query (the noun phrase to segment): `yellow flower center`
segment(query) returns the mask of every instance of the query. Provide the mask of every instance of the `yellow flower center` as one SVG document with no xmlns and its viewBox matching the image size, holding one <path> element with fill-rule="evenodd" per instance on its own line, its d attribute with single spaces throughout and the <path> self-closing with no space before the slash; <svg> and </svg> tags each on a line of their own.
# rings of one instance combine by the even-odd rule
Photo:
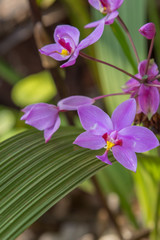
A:
<svg viewBox="0 0 160 240">
<path fill-rule="evenodd" d="M 107 141 L 107 147 L 106 148 L 108 152 L 114 145 L 115 147 L 115 144 L 109 141 Z"/>
<path fill-rule="evenodd" d="M 61 53 L 60 54 L 64 56 L 66 56 L 70 55 L 68 51 L 66 49 L 62 49 Z"/>
</svg>

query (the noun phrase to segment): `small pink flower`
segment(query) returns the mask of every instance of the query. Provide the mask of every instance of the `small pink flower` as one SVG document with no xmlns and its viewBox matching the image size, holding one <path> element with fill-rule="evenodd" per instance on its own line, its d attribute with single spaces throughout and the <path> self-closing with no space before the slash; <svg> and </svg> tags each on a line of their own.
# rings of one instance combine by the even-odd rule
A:
<svg viewBox="0 0 160 240">
<path fill-rule="evenodd" d="M 136 171 L 137 165 L 137 158 L 135 153 L 145 152 L 159 146 L 159 142 L 153 132 L 148 129 L 144 127 L 135 126 L 131 126 L 134 120 L 136 112 L 136 102 L 133 98 L 124 102 L 117 107 L 114 111 L 111 118 L 104 112 L 96 106 L 81 106 L 78 110 L 80 120 L 83 127 L 86 131 L 79 135 L 73 143 L 82 147 L 87 148 L 94 150 L 105 148 L 105 153 L 101 156 L 96 156 L 97 158 L 106 163 L 111 165 L 112 164 L 108 158 L 108 153 L 111 149 L 115 159 L 126 168 L 133 171 Z"/>
<path fill-rule="evenodd" d="M 119 14 L 117 10 L 118 9 L 119 9 L 122 4 L 124 0 L 92 0 L 88 0 L 88 1 L 92 7 L 93 7 L 102 13 L 106 15 L 105 17 L 100 20 L 90 23 L 85 26 L 85 28 L 90 28 L 97 27 L 102 21 L 105 25 L 109 25 L 113 23 L 115 19 Z"/>
<path fill-rule="evenodd" d="M 157 80 L 152 81 L 152 79 L 156 77 L 159 73 L 158 68 L 154 61 L 151 60 L 149 66 L 147 73 L 148 74 L 145 74 L 145 70 L 147 62 L 147 60 L 145 60 L 139 63 L 138 69 L 139 73 L 135 75 L 137 77 L 142 80 L 142 83 L 138 82 L 137 80 L 133 78 L 126 82 L 125 86 L 123 87 L 123 91 L 127 93 L 130 93 L 132 98 L 134 97 L 136 99 L 137 105 L 137 113 L 143 112 L 146 116 L 147 114 L 150 119 L 151 116 L 157 112 L 159 105 L 160 101 L 159 90 L 160 88 L 152 86 L 148 86 L 144 84 L 147 83 L 152 83 L 160 86 L 160 82 Z M 143 82 L 144 78 L 145 76 L 146 78 L 145 82 Z"/>
<path fill-rule="evenodd" d="M 139 30 L 140 34 L 141 34 L 148 39 L 151 39 L 155 36 L 156 32 L 155 24 L 151 22 L 149 23 L 148 23 L 142 26 Z"/>
<path fill-rule="evenodd" d="M 33 104 L 28 106 L 21 110 L 25 113 L 24 114 L 21 118 L 21 120 L 25 120 L 25 123 L 34 127 L 38 129 L 39 130 L 44 131 L 44 134 L 45 142 L 48 142 L 52 136 L 58 129 L 60 127 L 60 123 L 59 112 L 61 112 L 73 110 L 77 110 L 80 106 L 85 105 L 89 105 L 94 103 L 94 100 L 91 98 L 83 96 L 70 96 L 72 97 L 65 98 L 58 102 L 57 106 L 51 104 L 41 103 Z"/>
<path fill-rule="evenodd" d="M 54 38 L 55 42 L 56 43 L 47 45 L 39 49 L 40 53 L 51 57 L 56 60 L 61 61 L 68 60 L 67 62 L 61 65 L 62 68 L 74 65 L 79 54 L 79 51 L 98 41 L 102 34 L 104 29 L 104 25 L 102 22 L 93 32 L 79 43 L 79 41 L 80 33 L 78 29 L 72 26 L 68 25 L 61 25 L 57 26 L 54 32 Z"/>
</svg>

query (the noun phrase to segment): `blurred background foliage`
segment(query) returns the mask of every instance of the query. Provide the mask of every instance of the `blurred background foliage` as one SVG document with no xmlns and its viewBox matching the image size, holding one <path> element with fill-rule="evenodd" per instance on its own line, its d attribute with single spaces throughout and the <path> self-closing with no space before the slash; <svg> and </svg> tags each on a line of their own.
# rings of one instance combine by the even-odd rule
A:
<svg viewBox="0 0 160 240">
<path fill-rule="evenodd" d="M 1 26 L 0 33 L 0 141 L 6 139 L 13 135 L 30 128 L 20 120 L 21 114 L 19 110 L 29 104 L 40 102 L 45 102 L 55 104 L 60 98 L 56 79 L 54 79 L 50 69 L 44 69 L 41 63 L 39 55 L 34 38 L 34 28 L 29 3 L 31 1 L 23 0 L 24 1 L 16 0 L 12 1 L 12 6 L 7 6 L 8 1 L 0 0 L 0 22 Z M 100 171 L 97 176 L 104 193 L 108 196 L 111 193 L 115 193 L 120 201 L 121 210 L 127 217 L 131 225 L 134 229 L 139 228 L 148 228 L 152 230 L 153 239 L 160 239 L 160 201 L 159 197 L 160 191 L 160 159 L 158 150 L 157 150 L 138 158 L 138 167 L 137 172 L 133 174 L 125 169 L 117 163 Z M 67 96 L 77 94 L 86 95 L 91 97 L 103 94 L 115 93 L 121 91 L 121 86 L 129 79 L 123 74 L 104 65 L 87 62 L 79 57 L 76 65 L 66 69 L 61 75 L 68 89 Z M 92 30 L 84 29 L 84 25 L 91 21 L 102 17 L 95 9 L 91 9 L 86 0 L 76 0 L 76 5 L 74 0 L 37 0 L 36 2 L 42 17 L 42 20 L 52 41 L 52 37 L 54 29 L 58 24 L 71 24 L 80 29 L 82 39 L 89 34 Z M 160 68 L 160 8 L 159 1 L 141 0 L 129 0 L 124 2 L 119 11 L 122 18 L 129 29 L 135 43 L 141 61 L 146 58 L 149 44 L 137 31 L 144 23 L 151 21 L 155 21 L 157 32 L 153 56 Z M 105 26 L 105 30 L 103 36 L 97 43 L 85 50 L 85 52 L 91 55 L 120 67 L 135 75 L 137 64 L 129 42 L 122 29 L 121 31 L 117 21 L 111 26 Z M 124 101 L 126 97 L 111 97 L 99 102 L 99 106 L 105 109 L 110 114 L 120 102 Z M 87 192 L 92 194 L 94 190 L 90 180 L 82 184 L 81 188 Z M 67 121 L 64 115 L 62 125 L 68 125 Z M 76 126 L 80 126 L 78 119 L 75 117 Z M 122 41 L 116 40 L 120 36 Z M 53 71 L 60 67 L 56 66 Z"/>
</svg>

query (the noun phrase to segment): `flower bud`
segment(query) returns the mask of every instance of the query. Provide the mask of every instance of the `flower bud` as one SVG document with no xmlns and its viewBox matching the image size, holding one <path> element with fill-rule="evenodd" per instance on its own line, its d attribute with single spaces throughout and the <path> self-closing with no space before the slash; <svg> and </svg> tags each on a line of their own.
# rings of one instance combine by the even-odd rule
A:
<svg viewBox="0 0 160 240">
<path fill-rule="evenodd" d="M 142 26 L 139 30 L 140 34 L 141 34 L 148 39 L 151 39 L 155 36 L 156 32 L 155 24 L 151 22 L 149 23 L 148 23 Z"/>
</svg>

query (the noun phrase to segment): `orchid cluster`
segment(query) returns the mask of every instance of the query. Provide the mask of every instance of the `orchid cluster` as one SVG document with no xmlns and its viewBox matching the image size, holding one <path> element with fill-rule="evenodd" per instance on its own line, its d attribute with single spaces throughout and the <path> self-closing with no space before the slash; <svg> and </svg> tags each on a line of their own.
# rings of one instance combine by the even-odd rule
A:
<svg viewBox="0 0 160 240">
<path fill-rule="evenodd" d="M 59 113 L 63 112 L 76 110 L 78 114 L 81 123 L 85 131 L 78 136 L 73 143 L 81 147 L 95 150 L 104 148 L 104 154 L 96 157 L 107 164 L 112 164 L 108 158 L 108 152 L 112 151 L 114 158 L 128 170 L 136 171 L 137 165 L 137 160 L 136 153 L 146 152 L 160 145 L 159 142 L 153 132 L 148 128 L 140 126 L 133 126 L 134 121 L 136 114 L 142 113 L 150 120 L 157 111 L 160 103 L 160 83 L 158 80 L 160 77 L 157 65 L 151 57 L 156 31 L 154 23 L 147 23 L 139 29 L 140 34 L 146 38 L 151 40 L 151 43 L 147 59 L 140 62 L 134 43 L 129 33 L 129 37 L 130 41 L 136 56 L 138 65 L 137 74 L 133 75 L 120 68 L 87 55 L 80 51 L 98 41 L 101 37 L 103 33 L 105 25 L 111 25 L 116 19 L 125 31 L 127 28 L 122 20 L 119 16 L 118 10 L 122 4 L 124 0 L 88 0 L 90 5 L 102 13 L 104 17 L 98 21 L 87 24 L 84 28 L 95 28 L 93 32 L 84 39 L 79 42 L 80 34 L 78 29 L 69 25 L 62 25 L 55 27 L 54 36 L 55 43 L 44 46 L 40 49 L 40 53 L 48 56 L 58 61 L 67 61 L 61 65 L 62 68 L 74 65 L 78 56 L 79 56 L 105 64 L 118 70 L 130 76 L 131 77 L 122 88 L 123 92 L 107 95 L 100 96 L 93 98 L 82 96 L 73 96 L 65 98 L 59 101 L 57 106 L 51 104 L 41 103 L 33 104 L 26 107 L 22 110 L 24 114 L 20 120 L 25 120 L 26 124 L 30 125 L 44 132 L 45 143 L 47 143 L 60 126 L 60 120 Z M 104 97 L 129 94 L 131 98 L 120 104 L 114 111 L 111 118 L 102 110 L 93 104 L 98 100 Z"/>
</svg>

